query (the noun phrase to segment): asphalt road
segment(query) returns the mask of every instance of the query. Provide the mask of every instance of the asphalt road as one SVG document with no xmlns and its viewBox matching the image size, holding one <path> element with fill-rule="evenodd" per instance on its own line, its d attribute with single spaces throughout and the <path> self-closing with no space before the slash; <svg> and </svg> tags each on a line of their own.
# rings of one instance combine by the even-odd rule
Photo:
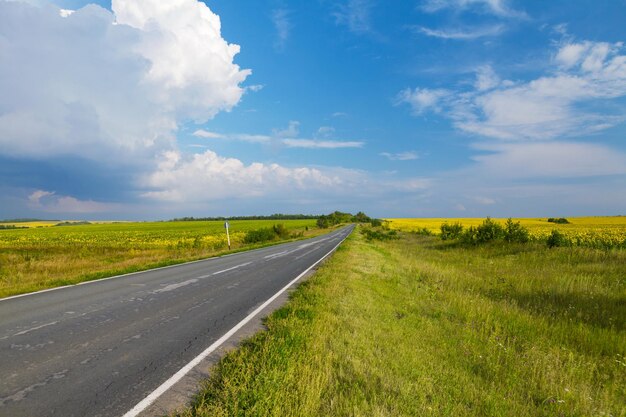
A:
<svg viewBox="0 0 626 417">
<path fill-rule="evenodd" d="M 251 312 L 326 254 L 352 231 L 351 226 L 314 238 L 242 253 L 133 274 L 21 297 L 0 300 L 0 416 L 121 416 L 233 327 Z"/>
</svg>

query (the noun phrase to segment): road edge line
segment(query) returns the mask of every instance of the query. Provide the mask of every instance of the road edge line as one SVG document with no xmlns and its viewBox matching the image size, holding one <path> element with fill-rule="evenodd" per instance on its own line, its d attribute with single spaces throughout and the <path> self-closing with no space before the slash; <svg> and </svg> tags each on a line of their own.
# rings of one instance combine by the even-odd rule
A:
<svg viewBox="0 0 626 417">
<path fill-rule="evenodd" d="M 226 341 L 234 334 L 251 320 L 283 293 L 321 262 L 334 252 L 350 235 L 354 229 L 352 229 L 344 238 L 327 253 L 286 285 L 247 316 L 243 319 L 211 345 L 153 391 L 130 410 L 122 416 L 125 417 L 136 417 L 153 403 L 169 389 L 179 381 L 197 365 Z"/>
</svg>

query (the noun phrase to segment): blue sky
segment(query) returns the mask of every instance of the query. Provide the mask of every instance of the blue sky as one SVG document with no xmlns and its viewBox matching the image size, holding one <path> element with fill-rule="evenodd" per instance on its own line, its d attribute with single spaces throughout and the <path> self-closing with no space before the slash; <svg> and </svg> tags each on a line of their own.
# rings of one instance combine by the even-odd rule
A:
<svg viewBox="0 0 626 417">
<path fill-rule="evenodd" d="M 562 216 L 626 214 L 626 1 L 407 0 L 275 1 L 118 0 L 93 4 L 77 0 L 0 1 L 0 194 L 0 218 L 27 217 L 94 219 L 158 219 L 185 216 L 270 214 L 276 212 L 324 213 L 335 210 L 364 211 L 378 217 Z"/>
</svg>

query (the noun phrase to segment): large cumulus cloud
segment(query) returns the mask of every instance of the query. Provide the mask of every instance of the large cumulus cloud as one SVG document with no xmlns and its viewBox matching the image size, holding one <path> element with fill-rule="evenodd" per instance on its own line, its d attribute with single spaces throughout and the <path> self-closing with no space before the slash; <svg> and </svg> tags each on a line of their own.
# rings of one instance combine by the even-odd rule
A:
<svg viewBox="0 0 626 417">
<path fill-rule="evenodd" d="M 153 0 L 115 0 L 112 4 L 112 12 L 91 4 L 70 14 L 52 5 L 37 7 L 27 3 L 0 1 L 0 88 L 0 154 L 13 157 L 48 158 L 58 155 L 73 155 L 93 159 L 102 159 L 103 151 L 114 158 L 136 158 L 154 155 L 172 147 L 173 135 L 180 123 L 187 120 L 203 122 L 213 117 L 217 112 L 230 109 L 239 102 L 244 91 L 240 85 L 251 71 L 239 69 L 233 60 L 240 46 L 227 43 L 220 35 L 220 20 L 205 4 L 194 0 L 175 0 L 164 2 Z"/>
</svg>

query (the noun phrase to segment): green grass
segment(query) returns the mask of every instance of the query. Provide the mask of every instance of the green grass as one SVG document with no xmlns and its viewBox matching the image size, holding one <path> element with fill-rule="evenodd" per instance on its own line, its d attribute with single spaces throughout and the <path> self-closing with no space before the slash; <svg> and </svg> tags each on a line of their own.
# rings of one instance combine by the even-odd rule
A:
<svg viewBox="0 0 626 417">
<path fill-rule="evenodd" d="M 399 240 L 369 241 L 356 231 L 318 272 L 294 292 L 290 302 L 267 319 L 267 330 L 258 334 L 221 360 L 192 407 L 179 416 L 257 415 L 262 416 L 399 416 L 626 416 L 626 251 L 602 251 L 580 248 L 558 248 L 550 250 L 541 245 L 489 245 L 471 248 L 441 242 L 436 238 L 402 234 Z"/>
<path fill-rule="evenodd" d="M 28 292 L 162 266 L 219 255 L 228 252 L 225 230 L 221 221 L 186 221 L 182 222 L 132 222 L 6 230 L 0 230 L 0 297 Z M 326 232 L 315 227 L 315 220 L 244 220 L 230 222 L 230 228 L 232 248 L 230 252 L 263 246 L 268 243 L 249 245 L 244 244 L 246 232 L 283 223 L 292 236 L 311 236 Z"/>
</svg>

